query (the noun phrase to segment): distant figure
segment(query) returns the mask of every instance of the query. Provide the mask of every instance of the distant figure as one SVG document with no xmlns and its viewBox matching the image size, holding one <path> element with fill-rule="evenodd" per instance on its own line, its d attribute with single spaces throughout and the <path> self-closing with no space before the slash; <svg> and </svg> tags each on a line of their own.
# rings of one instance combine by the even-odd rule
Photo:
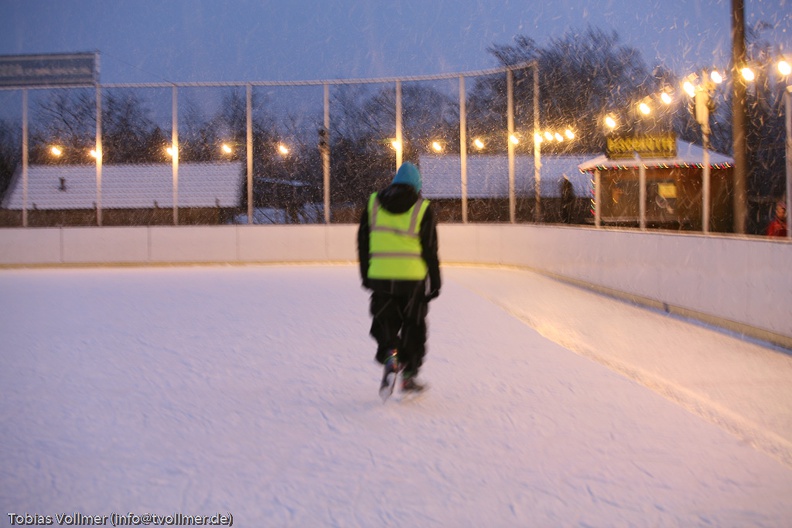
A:
<svg viewBox="0 0 792 528">
<path fill-rule="evenodd" d="M 392 394 L 399 372 L 402 378 L 402 392 L 420 392 L 425 387 L 416 378 L 423 363 L 426 350 L 428 302 L 440 295 L 441 282 L 436 225 L 430 202 L 421 197 L 422 180 L 418 167 L 407 161 L 398 170 L 390 185 L 381 191 L 371 194 L 361 216 L 358 233 L 358 252 L 362 285 L 371 292 L 370 311 L 372 318 L 370 334 L 377 342 L 376 360 L 384 366 L 380 394 L 384 401 Z"/>
<path fill-rule="evenodd" d="M 782 199 L 775 204 L 774 217 L 769 224 L 766 231 L 766 235 L 772 237 L 787 237 L 786 214 L 786 204 Z"/>
<path fill-rule="evenodd" d="M 569 224 L 573 223 L 575 196 L 575 194 L 573 186 L 568 177 L 565 174 L 561 182 L 561 188 L 560 192 L 561 196 L 561 216 L 562 222 Z"/>
</svg>

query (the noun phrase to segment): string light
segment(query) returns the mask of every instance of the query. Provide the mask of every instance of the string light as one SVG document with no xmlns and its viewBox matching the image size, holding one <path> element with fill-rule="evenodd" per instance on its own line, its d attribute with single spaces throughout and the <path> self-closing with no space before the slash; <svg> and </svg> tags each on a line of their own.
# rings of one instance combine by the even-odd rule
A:
<svg viewBox="0 0 792 528">
<path fill-rule="evenodd" d="M 751 82 L 755 80 L 755 75 L 753 71 L 749 68 L 745 67 L 740 70 L 740 71 L 743 78 L 747 81 Z"/>
</svg>

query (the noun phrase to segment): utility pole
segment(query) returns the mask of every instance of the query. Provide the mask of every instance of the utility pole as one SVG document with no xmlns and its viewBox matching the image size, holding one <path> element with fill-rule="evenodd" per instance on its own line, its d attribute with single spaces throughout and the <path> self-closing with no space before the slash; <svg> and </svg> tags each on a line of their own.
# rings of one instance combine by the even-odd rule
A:
<svg viewBox="0 0 792 528">
<path fill-rule="evenodd" d="M 733 82 L 732 103 L 733 125 L 732 129 L 733 139 L 733 156 L 734 160 L 733 175 L 733 186 L 734 232 L 740 234 L 746 234 L 747 208 L 747 167 L 746 124 L 746 83 L 739 71 L 745 66 L 746 56 L 744 8 L 744 0 L 732 0 L 732 76 Z"/>
</svg>

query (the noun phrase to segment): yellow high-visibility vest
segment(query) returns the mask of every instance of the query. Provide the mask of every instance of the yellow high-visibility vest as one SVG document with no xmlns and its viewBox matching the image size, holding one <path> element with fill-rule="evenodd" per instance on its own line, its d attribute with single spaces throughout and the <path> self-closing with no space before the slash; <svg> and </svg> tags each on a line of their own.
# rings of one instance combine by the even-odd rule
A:
<svg viewBox="0 0 792 528">
<path fill-rule="evenodd" d="M 420 225 L 430 201 L 420 198 L 409 210 L 401 214 L 394 214 L 383 208 L 378 200 L 377 193 L 372 193 L 368 203 L 369 227 L 369 247 L 370 257 L 367 278 L 393 280 L 424 280 L 429 272 L 426 263 L 421 256 Z"/>
</svg>

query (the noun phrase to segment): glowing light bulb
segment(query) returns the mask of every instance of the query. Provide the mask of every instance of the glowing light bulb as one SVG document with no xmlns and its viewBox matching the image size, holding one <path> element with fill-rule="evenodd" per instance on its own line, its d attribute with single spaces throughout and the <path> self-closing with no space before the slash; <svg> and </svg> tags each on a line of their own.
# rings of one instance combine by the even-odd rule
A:
<svg viewBox="0 0 792 528">
<path fill-rule="evenodd" d="M 779 71 L 783 76 L 787 76 L 791 74 L 792 74 L 792 65 L 791 65 L 785 60 L 780 60 L 777 66 Z"/>
<path fill-rule="evenodd" d="M 747 81 L 751 82 L 755 80 L 755 74 L 750 68 L 746 67 L 740 70 L 741 72 L 742 77 Z"/>
</svg>

